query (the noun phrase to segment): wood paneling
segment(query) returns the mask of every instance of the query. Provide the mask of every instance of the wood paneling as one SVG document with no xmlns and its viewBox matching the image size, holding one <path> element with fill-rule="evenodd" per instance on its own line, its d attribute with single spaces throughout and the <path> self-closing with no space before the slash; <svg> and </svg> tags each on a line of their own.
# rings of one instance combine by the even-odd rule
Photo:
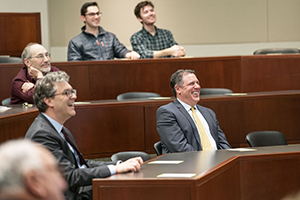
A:
<svg viewBox="0 0 300 200">
<path fill-rule="evenodd" d="M 283 90 L 300 90 L 300 55 L 277 55 L 275 56 L 238 56 L 222 57 L 200 58 L 166 59 L 123 60 L 97 61 L 61 62 L 51 64 L 67 72 L 70 76 L 70 82 L 73 87 L 77 89 L 78 95 L 78 101 L 89 100 L 96 100 L 115 99 L 121 93 L 136 91 L 153 92 L 158 93 L 163 96 L 173 96 L 170 86 L 170 77 L 177 69 L 194 69 L 202 87 L 207 88 L 221 87 L 230 89 L 237 93 L 244 92 L 278 91 Z M 3 89 L 0 95 L 0 99 L 7 98 L 10 94 L 11 82 L 22 66 L 21 64 L 0 64 L 0 81 Z"/>
<path fill-rule="evenodd" d="M 40 17 L 40 13 L 0 13 L 0 25 L 1 29 L 0 36 L 0 55 L 8 55 L 13 56 L 20 57 L 22 52 L 24 48 L 28 43 L 33 42 L 41 43 L 41 30 Z"/>
<path fill-rule="evenodd" d="M 72 132 L 80 150 L 86 158 L 92 158 L 107 157 L 119 151 L 144 151 L 150 153 L 154 153 L 153 144 L 161 139 L 156 129 L 156 112 L 157 108 L 174 100 L 171 99 L 163 100 L 144 100 L 137 101 L 135 100 L 127 101 L 108 100 L 98 101 L 94 101 L 89 104 L 76 105 L 76 115 L 68 120 L 64 125 Z M 263 130 L 274 130 L 281 131 L 286 137 L 289 144 L 300 143 L 300 137 L 298 133 L 300 132 L 299 122 L 300 116 L 300 91 L 280 91 L 282 92 L 249 93 L 248 95 L 236 96 L 202 96 L 199 104 L 210 108 L 216 113 L 220 126 L 232 147 L 248 147 L 245 138 L 248 133 L 252 131 Z M 22 108 L 21 105 L 14 105 L 13 108 L 6 113 L 0 113 L 0 143 L 9 139 L 23 137 L 34 119 L 38 114 L 38 110 L 34 108 Z"/>
</svg>

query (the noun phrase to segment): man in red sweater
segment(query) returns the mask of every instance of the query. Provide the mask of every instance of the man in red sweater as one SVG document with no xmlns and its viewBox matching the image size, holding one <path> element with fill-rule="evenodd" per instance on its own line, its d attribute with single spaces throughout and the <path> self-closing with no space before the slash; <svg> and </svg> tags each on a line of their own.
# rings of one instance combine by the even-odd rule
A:
<svg viewBox="0 0 300 200">
<path fill-rule="evenodd" d="M 50 53 L 41 45 L 37 43 L 29 43 L 24 49 L 21 56 L 22 60 L 23 60 L 24 66 L 12 81 L 11 94 L 11 104 L 21 104 L 25 102 L 29 103 L 33 103 L 33 99 L 34 87 L 38 79 L 41 78 L 49 72 L 55 71 L 59 71 L 59 69 L 50 65 Z"/>
</svg>

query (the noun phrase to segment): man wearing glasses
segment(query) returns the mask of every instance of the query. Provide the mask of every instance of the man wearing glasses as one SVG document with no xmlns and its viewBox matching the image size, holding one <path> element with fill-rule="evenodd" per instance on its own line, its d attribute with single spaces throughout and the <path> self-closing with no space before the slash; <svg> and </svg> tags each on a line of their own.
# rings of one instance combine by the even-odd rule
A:
<svg viewBox="0 0 300 200">
<path fill-rule="evenodd" d="M 15 77 L 12 82 L 11 93 L 11 104 L 21 104 L 25 102 L 32 104 L 33 102 L 33 97 L 35 82 L 49 72 L 55 71 L 59 71 L 59 69 L 50 65 L 50 53 L 41 45 L 37 43 L 29 43 L 24 49 L 21 56 L 24 66 Z"/>
<path fill-rule="evenodd" d="M 73 137 L 69 130 L 65 127 L 63 125 L 67 120 L 76 114 L 74 103 L 77 97 L 76 92 L 68 82 L 70 77 L 63 71 L 58 71 L 49 73 L 37 82 L 34 93 L 34 101 L 40 113 L 34 121 L 26 133 L 25 138 L 32 140 L 41 144 L 51 151 L 64 171 L 64 176 L 68 184 L 69 188 L 66 193 L 67 199 L 92 199 L 92 178 L 104 178 L 116 174 L 130 171 L 134 172 L 139 171 L 143 162 L 142 157 L 133 158 L 121 163 L 106 162 L 87 160 L 83 158 Z"/>
<path fill-rule="evenodd" d="M 110 60 L 115 58 L 139 59 L 140 55 L 134 51 L 129 51 L 124 45 L 120 43 L 116 36 L 112 33 L 105 31 L 99 24 L 101 17 L 101 13 L 98 6 L 97 2 L 87 2 L 82 6 L 81 11 L 81 18 L 85 25 L 81 28 L 82 32 L 70 41 L 68 47 L 68 61 L 91 60 Z"/>
</svg>

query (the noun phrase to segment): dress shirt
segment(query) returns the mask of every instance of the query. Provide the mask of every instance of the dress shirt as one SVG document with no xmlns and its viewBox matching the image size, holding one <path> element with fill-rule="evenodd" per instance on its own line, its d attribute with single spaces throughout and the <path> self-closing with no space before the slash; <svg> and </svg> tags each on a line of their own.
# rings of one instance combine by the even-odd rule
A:
<svg viewBox="0 0 300 200">
<path fill-rule="evenodd" d="M 208 137 L 213 149 L 216 150 L 217 150 L 216 142 L 215 141 L 212 136 L 210 132 L 209 126 L 207 122 L 201 113 L 197 108 L 197 106 L 194 106 L 195 111 L 203 126 L 205 131 L 208 136 Z M 189 114 L 193 120 L 197 128 L 199 134 L 199 130 L 194 118 L 192 115 L 192 112 L 191 107 L 193 107 L 185 103 L 177 98 L 178 102 L 179 101 Z"/>
<path fill-rule="evenodd" d="M 174 39 L 172 34 L 169 30 L 161 29 L 160 29 L 156 27 L 155 28 L 156 31 L 154 36 L 151 34 L 143 27 L 142 30 L 132 35 L 130 40 L 132 45 L 133 50 L 140 54 L 141 58 L 153 58 L 153 52 L 156 51 L 163 50 L 172 47 L 173 45 L 177 45 L 176 41 Z M 172 57 L 170 56 L 164 56 L 167 57 Z"/>
</svg>

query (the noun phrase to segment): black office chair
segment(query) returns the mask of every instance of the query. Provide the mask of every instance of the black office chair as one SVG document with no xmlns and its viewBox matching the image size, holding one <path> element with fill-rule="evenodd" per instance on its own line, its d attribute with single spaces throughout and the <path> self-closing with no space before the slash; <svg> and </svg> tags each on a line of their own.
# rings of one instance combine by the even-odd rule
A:
<svg viewBox="0 0 300 200">
<path fill-rule="evenodd" d="M 296 48 L 268 48 L 264 49 L 260 49 L 256 50 L 253 54 L 255 55 L 270 54 L 293 54 L 300 53 L 300 50 Z"/>
<path fill-rule="evenodd" d="M 117 100 L 131 99 L 142 98 L 157 97 L 161 97 L 161 95 L 156 93 L 148 92 L 126 92 L 128 93 L 123 93 L 117 96 Z"/>
<path fill-rule="evenodd" d="M 19 57 L 10 57 L 2 56 L 4 57 L 0 56 L 0 63 L 22 63 L 22 59 Z"/>
<path fill-rule="evenodd" d="M 233 93 L 233 91 L 229 89 L 225 88 L 201 88 L 200 93 L 200 95 L 208 95 L 223 94 L 229 94 Z"/>
<path fill-rule="evenodd" d="M 246 140 L 250 147 L 271 146 L 280 145 L 287 145 L 287 143 L 286 138 L 284 134 L 278 131 L 254 131 L 256 132 L 251 132 L 246 136 Z"/>
<path fill-rule="evenodd" d="M 148 154 L 144 152 L 138 151 L 122 151 L 124 152 L 119 152 L 114 154 L 111 156 L 111 160 L 112 162 L 116 162 L 120 160 L 123 161 L 125 161 L 131 158 L 137 157 L 141 157 L 142 158 L 144 162 L 152 158 L 151 157 L 149 154 Z"/>
<path fill-rule="evenodd" d="M 11 99 L 9 98 L 5 98 L 7 99 L 2 100 L 1 104 L 4 106 L 10 105 Z"/>
<path fill-rule="evenodd" d="M 157 155 L 158 156 L 162 154 L 162 152 L 161 141 L 159 141 L 154 144 L 154 149 Z"/>
</svg>

